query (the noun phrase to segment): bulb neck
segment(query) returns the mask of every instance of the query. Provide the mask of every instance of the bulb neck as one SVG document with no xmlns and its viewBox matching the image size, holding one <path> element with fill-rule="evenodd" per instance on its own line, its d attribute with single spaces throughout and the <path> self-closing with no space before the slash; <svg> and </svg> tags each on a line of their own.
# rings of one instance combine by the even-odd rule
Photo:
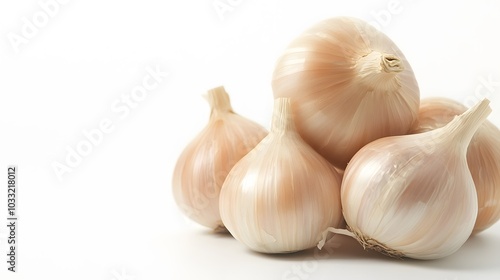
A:
<svg viewBox="0 0 500 280">
<path fill-rule="evenodd" d="M 404 70 L 403 62 L 395 55 L 382 53 L 376 51 L 372 51 L 358 60 L 355 67 L 358 73 L 360 83 L 368 88 L 368 90 L 375 90 L 376 87 L 378 92 L 381 88 L 384 91 L 392 91 L 396 89 L 400 86 L 396 77 L 398 73 Z"/>
<path fill-rule="evenodd" d="M 271 133 L 277 133 L 296 132 L 296 128 L 294 123 L 292 111 L 291 106 L 290 98 L 275 98 L 274 104 L 273 115 L 271 125 Z"/>
<path fill-rule="evenodd" d="M 218 87 L 209 90 L 205 96 L 205 97 L 209 103 L 211 108 L 211 117 L 215 114 L 222 113 L 233 113 L 233 110 L 231 105 L 229 96 L 222 85 Z"/>
<path fill-rule="evenodd" d="M 467 110 L 467 111 L 460 115 L 455 117 L 455 118 L 440 130 L 442 134 L 448 135 L 447 139 L 451 140 L 447 144 L 451 142 L 451 146 L 454 146 L 460 149 L 465 156 L 469 145 L 472 139 L 476 132 L 486 119 L 492 110 L 489 106 L 490 101 L 487 99 L 483 99 L 483 100 Z"/>
</svg>

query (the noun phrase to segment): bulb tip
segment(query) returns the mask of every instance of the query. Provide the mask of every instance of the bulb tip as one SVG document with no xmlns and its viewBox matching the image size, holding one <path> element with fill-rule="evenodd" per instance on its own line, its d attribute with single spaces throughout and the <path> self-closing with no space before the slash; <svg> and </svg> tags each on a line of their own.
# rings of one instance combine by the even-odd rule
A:
<svg viewBox="0 0 500 280">
<path fill-rule="evenodd" d="M 224 112 L 232 112 L 232 109 L 229 96 L 224 87 L 223 86 L 219 86 L 208 90 L 206 94 L 202 96 L 209 102 L 213 112 L 214 110 Z"/>
<path fill-rule="evenodd" d="M 404 67 L 402 62 L 400 58 L 392 54 L 383 54 L 381 58 L 381 62 L 383 70 L 388 73 L 398 73 L 404 70 Z"/>
<path fill-rule="evenodd" d="M 489 99 L 488 98 L 484 98 L 474 106 L 480 107 L 484 107 L 482 108 L 488 107 L 488 108 L 491 112 L 491 108 L 489 108 L 489 104 L 491 103 Z"/>
<path fill-rule="evenodd" d="M 490 101 L 485 98 L 476 104 L 460 115 L 456 116 L 452 121 L 439 130 L 447 134 L 451 134 L 451 138 L 457 138 L 453 140 L 459 139 L 461 141 L 454 141 L 451 143 L 456 143 L 461 146 L 464 154 L 467 152 L 467 149 L 472 138 L 478 129 L 483 123 L 487 118 L 492 111 L 489 105 Z M 462 145 L 464 143 L 467 145 Z"/>
<path fill-rule="evenodd" d="M 475 114 L 479 115 L 479 119 L 486 119 L 492 111 L 491 107 L 489 106 L 490 102 L 490 100 L 486 98 L 484 98 L 476 104 L 470 108 L 463 115 L 476 113 Z"/>
<path fill-rule="evenodd" d="M 208 90 L 208 93 L 211 94 L 227 94 L 226 90 L 225 90 L 224 86 L 221 85 L 221 86 L 216 87 Z"/>
</svg>

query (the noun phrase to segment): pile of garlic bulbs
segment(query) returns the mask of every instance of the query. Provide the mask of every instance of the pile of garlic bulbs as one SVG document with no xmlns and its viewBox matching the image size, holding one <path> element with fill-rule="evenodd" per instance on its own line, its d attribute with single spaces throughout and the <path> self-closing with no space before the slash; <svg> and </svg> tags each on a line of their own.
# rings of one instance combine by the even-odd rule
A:
<svg viewBox="0 0 500 280">
<path fill-rule="evenodd" d="M 491 111 L 488 100 L 484 99 L 469 109 L 455 101 L 442 98 L 420 100 L 420 92 L 411 66 L 399 48 L 385 35 L 362 20 L 345 17 L 336 17 L 321 22 L 307 30 L 291 43 L 278 60 L 273 75 L 274 108 L 270 132 L 253 122 L 234 113 L 223 86 L 209 90 L 207 99 L 212 107 L 209 124 L 183 151 L 174 170 L 173 182 L 174 198 L 184 213 L 193 220 L 216 231 L 227 231 L 252 250 L 265 253 L 286 253 L 324 246 L 329 232 L 352 236 L 366 249 L 372 249 L 395 258 L 435 259 L 447 256 L 457 251 L 472 234 L 485 230 L 500 219 L 500 130 L 486 119 Z"/>
</svg>

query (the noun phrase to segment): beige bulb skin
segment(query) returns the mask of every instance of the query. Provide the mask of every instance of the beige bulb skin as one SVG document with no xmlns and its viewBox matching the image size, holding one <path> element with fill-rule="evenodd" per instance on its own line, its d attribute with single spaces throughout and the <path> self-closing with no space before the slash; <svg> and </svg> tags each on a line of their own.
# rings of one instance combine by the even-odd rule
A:
<svg viewBox="0 0 500 280">
<path fill-rule="evenodd" d="M 274 97 L 291 97 L 297 130 L 307 143 L 338 168 L 344 169 L 351 158 L 360 148 L 372 141 L 382 137 L 406 134 L 416 120 L 419 106 L 419 88 L 410 64 L 397 46 L 387 36 L 360 19 L 344 17 L 337 17 L 322 21 L 298 36 L 288 47 L 276 63 L 272 83 Z"/>
<path fill-rule="evenodd" d="M 228 95 L 222 86 L 209 91 L 206 96 L 211 106 L 211 114 L 208 124 L 184 150 L 181 154 L 176 164 L 172 182 L 174 198 L 183 213 L 191 219 L 200 224 L 218 231 L 225 231 L 219 212 L 219 198 L 220 190 L 225 179 L 232 167 L 267 135 L 267 131 L 261 126 L 233 112 Z"/>
<path fill-rule="evenodd" d="M 276 99 L 271 132 L 246 156 L 235 165 L 228 176 L 221 190 L 220 207 L 222 220 L 231 234 L 254 251 L 266 253 L 289 253 L 314 247 L 321 238 L 321 234 L 330 226 L 339 226 L 342 221 L 342 214 L 340 206 L 340 177 L 331 165 L 304 142 L 295 130 L 290 112 L 289 98 Z"/>
<path fill-rule="evenodd" d="M 472 139 L 467 152 L 467 160 L 470 171 L 475 184 L 478 200 L 478 214 L 474 229 L 474 233 L 480 232 L 488 228 L 500 219 L 500 130 L 492 123 L 486 120 L 478 130 Z M 412 129 L 411 133 L 421 133 L 445 126 L 456 116 L 464 113 L 467 109 L 463 104 L 451 99 L 438 97 L 422 99 L 419 112 L 419 120 L 416 126 Z"/>
<path fill-rule="evenodd" d="M 475 224 L 478 208 L 476 191 L 473 180 L 468 168 L 466 159 L 467 147 L 474 134 L 491 111 L 488 106 L 489 101 L 485 100 L 443 127 L 429 132 L 404 136 L 396 136 L 379 139 L 365 146 L 355 155 L 345 171 L 342 184 L 341 195 L 344 216 L 350 229 L 363 246 L 377 250 L 392 256 L 420 259 L 435 259 L 447 256 L 458 250 L 469 237 Z"/>
</svg>

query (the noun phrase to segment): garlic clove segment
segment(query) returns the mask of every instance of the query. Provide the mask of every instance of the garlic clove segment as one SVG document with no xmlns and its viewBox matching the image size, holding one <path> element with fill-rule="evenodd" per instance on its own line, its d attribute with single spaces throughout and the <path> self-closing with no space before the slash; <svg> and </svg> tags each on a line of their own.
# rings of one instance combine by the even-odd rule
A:
<svg viewBox="0 0 500 280">
<path fill-rule="evenodd" d="M 478 198 L 478 214 L 474 229 L 475 234 L 488 228 L 500 219 L 500 131 L 491 121 L 485 120 L 472 139 L 467 152 L 467 160 L 470 171 L 475 184 Z M 458 102 L 448 98 L 435 97 L 437 98 L 428 98 L 421 101 L 418 124 L 412 129 L 411 133 L 420 133 L 436 129 L 444 126 L 454 119 L 454 117 L 463 113 L 468 109 L 465 106 Z"/>
<path fill-rule="evenodd" d="M 404 55 L 391 39 L 364 21 L 355 18 L 343 17 L 334 17 L 320 22 L 304 32 L 291 43 L 276 63 L 272 83 L 274 97 L 287 97 L 292 99 L 293 109 L 297 129 L 304 140 L 323 156 L 338 168 L 344 169 L 351 158 L 362 147 L 372 141 L 382 137 L 407 134 L 417 117 L 419 105 L 419 88 L 411 67 Z"/>
<path fill-rule="evenodd" d="M 291 111 L 289 98 L 279 98 L 275 101 L 271 132 L 250 152 L 235 165 L 227 177 L 220 194 L 220 211 L 222 220 L 229 231 L 234 237 L 255 251 L 266 253 L 285 253 L 298 251 L 314 247 L 319 241 L 324 230 L 331 226 L 338 226 L 343 221 L 340 200 L 340 177 L 329 162 L 323 158 L 304 142 L 296 131 Z"/>
<path fill-rule="evenodd" d="M 181 154 L 176 164 L 172 182 L 174 198 L 183 213 L 196 222 L 217 231 L 226 231 L 222 223 L 219 212 L 219 197 L 220 189 L 228 173 L 237 162 L 252 149 L 267 135 L 267 131 L 260 125 L 233 112 L 228 94 L 222 86 L 208 91 L 206 97 L 211 107 L 211 112 L 208 124 L 184 150 Z"/>
<path fill-rule="evenodd" d="M 388 137 L 377 140 L 363 147 L 353 158 L 345 171 L 341 191 L 341 196 L 344 216 L 351 231 L 365 248 L 370 248 L 395 257 L 408 257 L 418 259 L 436 259 L 450 255 L 460 248 L 472 233 L 478 210 L 477 197 L 474 183 L 468 168 L 466 158 L 467 148 L 474 134 L 491 111 L 488 100 L 484 100 L 454 119 L 444 127 L 420 134 Z"/>
</svg>

